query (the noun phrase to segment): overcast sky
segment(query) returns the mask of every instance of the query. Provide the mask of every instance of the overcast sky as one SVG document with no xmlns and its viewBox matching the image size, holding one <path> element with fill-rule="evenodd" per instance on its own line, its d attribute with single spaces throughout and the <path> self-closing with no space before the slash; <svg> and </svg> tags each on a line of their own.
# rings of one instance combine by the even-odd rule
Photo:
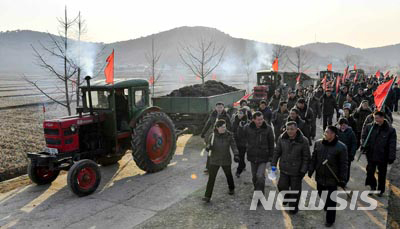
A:
<svg viewBox="0 0 400 229">
<path fill-rule="evenodd" d="M 255 40 L 265 42 L 296 46 L 314 42 L 338 42 L 361 48 L 376 47 L 400 43 L 400 0 L 336 0 L 332 1 L 318 0 L 259 0 L 224 1 L 218 0 L 129 0 L 38 0 L 0 0 L 0 31 L 24 29 L 57 33 L 57 17 L 63 17 L 65 4 L 71 17 L 76 16 L 80 10 L 87 23 L 88 31 L 86 39 L 91 41 L 112 42 L 137 38 L 182 26 L 204 26 L 216 28 L 235 37 Z"/>
</svg>

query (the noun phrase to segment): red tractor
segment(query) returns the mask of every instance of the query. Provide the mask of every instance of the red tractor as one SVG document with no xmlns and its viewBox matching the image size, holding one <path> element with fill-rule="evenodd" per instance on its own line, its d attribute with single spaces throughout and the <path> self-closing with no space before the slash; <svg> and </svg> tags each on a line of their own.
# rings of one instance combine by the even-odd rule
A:
<svg viewBox="0 0 400 229">
<path fill-rule="evenodd" d="M 133 158 L 139 168 L 150 173 L 160 171 L 168 165 L 175 152 L 177 136 L 174 125 L 170 118 L 157 107 L 149 107 L 149 86 L 146 80 L 139 79 L 117 80 L 112 84 L 106 84 L 102 81 L 98 81 L 90 85 L 90 77 L 86 76 L 87 86 L 81 86 L 83 107 L 77 108 L 77 115 L 48 120 L 43 122 L 44 134 L 47 148 L 42 152 L 28 153 L 30 160 L 28 168 L 28 175 L 34 183 L 41 185 L 50 183 L 56 179 L 61 170 L 68 170 L 67 181 L 72 192 L 79 196 L 89 195 L 95 191 L 100 183 L 101 175 L 98 164 L 105 166 L 116 163 L 123 157 L 127 150 L 131 149 Z"/>
</svg>

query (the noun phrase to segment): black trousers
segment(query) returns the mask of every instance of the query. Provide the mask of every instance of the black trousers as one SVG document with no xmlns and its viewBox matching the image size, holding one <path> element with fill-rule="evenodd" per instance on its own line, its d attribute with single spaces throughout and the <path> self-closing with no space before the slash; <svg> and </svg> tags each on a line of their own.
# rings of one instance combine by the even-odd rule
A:
<svg viewBox="0 0 400 229">
<path fill-rule="evenodd" d="M 323 115 L 323 131 L 325 131 L 325 130 L 328 125 L 332 125 L 333 114 L 331 115 Z"/>
<path fill-rule="evenodd" d="M 398 100 L 396 100 L 393 105 L 394 106 L 393 111 L 396 112 L 398 111 Z"/>
<path fill-rule="evenodd" d="M 368 161 L 367 168 L 366 166 L 367 173 L 367 177 L 365 183 L 365 185 L 369 185 L 373 191 L 378 187 L 378 190 L 382 193 L 386 192 L 385 191 L 386 178 L 387 170 L 387 163 L 381 162 L 374 162 Z M 376 169 L 378 169 L 378 185 L 375 176 Z"/>
<path fill-rule="evenodd" d="M 315 117 L 312 121 L 311 126 L 311 132 L 310 137 L 315 138 L 316 136 L 316 132 L 317 120 Z"/>
<path fill-rule="evenodd" d="M 329 207 L 336 207 L 336 200 L 331 198 L 332 191 L 333 192 L 337 190 L 337 186 L 324 186 L 320 184 L 317 183 L 318 196 L 319 194 L 320 198 L 321 196 L 322 191 L 328 191 L 327 199 L 325 202 L 324 210 L 326 210 L 326 222 L 332 224 L 335 222 L 336 214 L 336 210 L 328 210 Z"/>
<path fill-rule="evenodd" d="M 211 198 L 215 182 L 218 171 L 221 166 L 223 170 L 227 179 L 228 185 L 230 190 L 233 190 L 235 187 L 233 177 L 231 170 L 231 165 L 226 166 L 222 166 L 210 164 L 208 169 L 209 171 L 209 175 L 206 189 L 205 196 L 206 197 Z"/>
<path fill-rule="evenodd" d="M 254 190 L 257 190 L 262 191 L 263 194 L 265 190 L 265 178 L 266 162 L 257 163 L 253 162 L 251 162 L 251 167 L 253 186 L 254 184 Z"/>
<path fill-rule="evenodd" d="M 245 146 L 238 146 L 237 149 L 238 147 L 239 157 L 239 164 L 237 168 L 237 173 L 241 174 L 243 170 L 244 170 L 246 166 L 245 160 L 245 156 L 247 149 Z"/>
<path fill-rule="evenodd" d="M 302 181 L 303 177 L 301 176 L 292 176 L 282 173 L 280 173 L 280 175 L 277 187 L 278 187 L 279 192 L 284 191 L 298 191 L 298 194 L 289 194 L 285 195 L 285 199 L 287 198 L 296 199 L 296 202 L 289 202 L 289 206 L 291 207 L 295 207 L 295 210 L 298 210 L 298 206 L 300 198 L 302 186 Z"/>
</svg>

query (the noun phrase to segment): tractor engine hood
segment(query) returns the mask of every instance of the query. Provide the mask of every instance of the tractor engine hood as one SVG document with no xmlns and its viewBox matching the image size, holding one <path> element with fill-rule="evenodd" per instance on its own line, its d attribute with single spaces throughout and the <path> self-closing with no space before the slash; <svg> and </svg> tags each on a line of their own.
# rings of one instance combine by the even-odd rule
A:
<svg viewBox="0 0 400 229">
<path fill-rule="evenodd" d="M 87 114 L 80 117 L 79 115 L 74 116 L 70 116 L 49 120 L 45 120 L 43 124 L 44 129 L 49 128 L 51 129 L 56 128 L 62 128 L 60 129 L 68 128 L 74 125 L 77 127 L 80 126 L 104 121 L 105 119 L 104 115 L 91 115 Z"/>
</svg>

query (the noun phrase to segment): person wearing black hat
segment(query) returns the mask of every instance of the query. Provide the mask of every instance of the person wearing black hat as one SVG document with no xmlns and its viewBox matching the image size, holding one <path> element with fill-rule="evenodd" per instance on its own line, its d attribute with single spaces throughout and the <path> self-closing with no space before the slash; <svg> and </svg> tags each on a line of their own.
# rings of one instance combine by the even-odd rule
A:
<svg viewBox="0 0 400 229">
<path fill-rule="evenodd" d="M 362 130 L 364 123 L 366 119 L 372 112 L 368 104 L 369 104 L 368 100 L 363 100 L 360 105 L 355 111 L 353 114 L 353 116 L 356 121 L 356 132 L 357 142 L 359 146 L 360 144 L 360 142 Z"/>
<path fill-rule="evenodd" d="M 347 119 L 348 123 L 348 124 L 352 129 L 355 134 L 357 133 L 357 125 L 355 119 L 354 120 L 352 113 L 351 115 L 350 107 L 345 104 L 343 108 L 343 117 Z"/>
<path fill-rule="evenodd" d="M 275 139 L 276 143 L 279 137 L 282 133 L 283 128 L 284 130 L 285 123 L 289 115 L 289 112 L 287 108 L 287 102 L 283 101 L 280 103 L 279 109 L 273 112 L 272 123 L 274 127 L 274 128 Z"/>
<path fill-rule="evenodd" d="M 366 125 L 362 132 L 362 136 L 361 143 L 366 143 L 366 147 L 362 149 L 366 154 L 368 163 L 366 168 L 367 174 L 365 185 L 369 185 L 371 188 L 371 190 L 376 190 L 376 187 L 380 192 L 379 196 L 382 196 L 385 190 L 387 167 L 388 164 L 392 164 L 396 158 L 397 136 L 396 131 L 389 123 L 385 118 L 385 113 L 381 111 L 375 111 L 373 116 L 374 118 L 374 122 L 370 124 Z M 378 185 L 375 177 L 376 168 L 379 171 L 378 176 Z M 372 132 L 369 134 L 370 130 Z M 368 135 L 370 135 L 368 139 Z"/>
<path fill-rule="evenodd" d="M 357 147 L 358 149 L 356 137 L 354 132 L 350 126 L 348 120 L 345 118 L 340 118 L 338 124 L 339 125 L 338 136 L 337 134 L 339 141 L 340 141 L 346 145 L 348 152 L 348 170 L 346 182 L 348 182 L 350 177 L 350 171 L 351 163 L 354 159 L 356 153 Z"/>
<path fill-rule="evenodd" d="M 360 105 L 362 101 L 367 99 L 367 98 L 364 94 L 364 89 L 362 88 L 358 88 L 357 94 L 355 95 L 353 99 L 357 104 L 357 106 L 361 106 Z"/>
<path fill-rule="evenodd" d="M 336 100 L 335 99 L 332 94 L 332 92 L 328 89 L 324 95 L 322 97 L 321 102 L 323 118 L 323 129 L 325 129 L 327 125 L 332 125 L 332 121 L 335 110 L 336 110 L 337 116 L 337 117 L 341 116 L 339 115 L 339 111 Z"/>
<path fill-rule="evenodd" d="M 322 197 L 322 192 L 327 190 L 328 194 L 325 203 L 324 210 L 326 210 L 326 222 L 324 226 L 331 227 L 335 221 L 336 215 L 336 210 L 331 209 L 328 207 L 336 207 L 336 199 L 330 194 L 337 190 L 337 186 L 345 187 L 346 185 L 348 166 L 348 159 L 347 148 L 343 143 L 339 141 L 337 135 L 339 130 L 334 126 L 330 125 L 326 127 L 323 138 L 319 140 L 315 143 L 311 161 L 309 168 L 308 176 L 311 178 L 314 172 L 316 172 L 315 179 L 317 183 L 317 187 L 319 196 Z"/>
<path fill-rule="evenodd" d="M 287 106 L 288 110 L 290 110 L 294 107 L 296 103 L 298 98 L 297 97 L 294 90 L 293 90 L 289 92 L 289 98 L 288 96 Z"/>
<path fill-rule="evenodd" d="M 279 104 L 281 100 L 281 94 L 279 89 L 277 89 L 276 88 L 275 93 L 271 98 L 269 102 L 269 106 L 270 108 L 273 112 L 277 110 L 279 108 Z"/>
</svg>

